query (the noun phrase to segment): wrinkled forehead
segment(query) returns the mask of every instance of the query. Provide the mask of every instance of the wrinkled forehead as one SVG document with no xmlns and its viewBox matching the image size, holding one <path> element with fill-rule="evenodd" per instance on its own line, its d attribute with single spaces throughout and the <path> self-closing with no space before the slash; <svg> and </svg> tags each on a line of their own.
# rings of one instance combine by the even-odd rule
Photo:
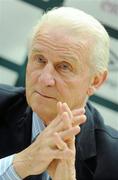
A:
<svg viewBox="0 0 118 180">
<path fill-rule="evenodd" d="M 33 39 L 33 43 L 34 43 L 45 41 L 55 44 L 57 47 L 62 45 L 63 47 L 63 43 L 65 46 L 67 43 L 68 47 L 70 45 L 73 38 L 74 37 L 70 34 L 69 34 L 67 30 L 63 28 L 64 29 L 56 28 L 57 29 L 53 28 L 48 28 L 44 27 L 46 28 L 41 29 L 38 31 L 37 32 L 34 37 Z"/>
<path fill-rule="evenodd" d="M 76 55 L 82 51 L 84 50 L 84 53 L 87 53 L 89 49 L 90 46 L 89 41 L 90 40 L 85 37 L 80 35 L 81 36 L 75 36 L 71 31 L 64 28 L 50 28 L 46 27 L 42 29 L 39 29 L 35 35 L 32 42 L 32 48 L 44 48 L 42 49 L 48 48 L 53 51 L 69 53 L 69 54 L 72 53 L 72 56 L 76 51 Z"/>
</svg>

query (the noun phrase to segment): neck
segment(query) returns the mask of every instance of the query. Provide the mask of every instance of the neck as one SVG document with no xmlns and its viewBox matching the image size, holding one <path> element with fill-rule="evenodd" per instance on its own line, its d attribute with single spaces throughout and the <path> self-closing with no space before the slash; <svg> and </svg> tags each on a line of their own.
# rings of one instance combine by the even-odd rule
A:
<svg viewBox="0 0 118 180">
<path fill-rule="evenodd" d="M 52 115 L 48 114 L 48 115 L 44 113 L 41 113 L 37 115 L 42 119 L 42 120 L 45 126 L 47 126 L 55 119 L 56 115 L 57 114 L 54 115 L 50 114 Z"/>
</svg>

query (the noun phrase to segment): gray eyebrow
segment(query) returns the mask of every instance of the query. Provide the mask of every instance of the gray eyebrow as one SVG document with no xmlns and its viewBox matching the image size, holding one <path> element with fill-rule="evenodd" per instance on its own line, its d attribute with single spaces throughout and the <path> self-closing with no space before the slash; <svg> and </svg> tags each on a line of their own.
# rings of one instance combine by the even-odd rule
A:
<svg viewBox="0 0 118 180">
<path fill-rule="evenodd" d="M 33 48 L 32 51 L 35 52 L 42 53 L 44 52 L 36 48 Z"/>
<path fill-rule="evenodd" d="M 59 57 L 66 60 L 70 60 L 73 64 L 74 61 L 74 63 L 78 63 L 78 57 L 75 57 L 75 55 L 67 54 L 69 55 L 65 54 L 67 55 L 60 55 Z"/>
<path fill-rule="evenodd" d="M 59 55 L 60 58 L 63 59 L 68 60 L 72 63 L 77 63 L 75 64 L 80 65 L 80 62 L 78 61 L 78 57 L 75 53 L 71 54 L 73 53 L 64 53 L 63 55 Z M 41 55 L 44 56 L 45 60 L 46 59 L 44 55 L 44 52 L 43 51 L 36 48 L 33 48 L 32 51 L 35 52 L 43 54 Z"/>
</svg>

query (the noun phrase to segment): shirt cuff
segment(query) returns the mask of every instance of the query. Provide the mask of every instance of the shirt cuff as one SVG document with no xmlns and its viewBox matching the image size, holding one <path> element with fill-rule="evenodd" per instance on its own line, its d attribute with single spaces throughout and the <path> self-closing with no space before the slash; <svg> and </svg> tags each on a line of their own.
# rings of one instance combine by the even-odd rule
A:
<svg viewBox="0 0 118 180">
<path fill-rule="evenodd" d="M 13 155 L 11 155 L 2 159 L 0 159 L 0 180 L 22 180 L 18 175 L 15 170 L 13 166 L 13 159 L 15 155 L 14 153 Z"/>
</svg>

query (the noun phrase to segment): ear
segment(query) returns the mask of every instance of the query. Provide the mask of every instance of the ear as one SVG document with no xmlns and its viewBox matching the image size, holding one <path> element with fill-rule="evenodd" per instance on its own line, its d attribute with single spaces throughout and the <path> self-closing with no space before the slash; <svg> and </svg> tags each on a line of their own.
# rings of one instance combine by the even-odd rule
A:
<svg viewBox="0 0 118 180">
<path fill-rule="evenodd" d="M 91 81 L 91 83 L 87 91 L 88 96 L 89 96 L 93 95 L 96 91 L 107 79 L 108 75 L 108 71 L 106 70 L 103 72 L 101 72 L 95 75 L 94 76 Z"/>
</svg>

